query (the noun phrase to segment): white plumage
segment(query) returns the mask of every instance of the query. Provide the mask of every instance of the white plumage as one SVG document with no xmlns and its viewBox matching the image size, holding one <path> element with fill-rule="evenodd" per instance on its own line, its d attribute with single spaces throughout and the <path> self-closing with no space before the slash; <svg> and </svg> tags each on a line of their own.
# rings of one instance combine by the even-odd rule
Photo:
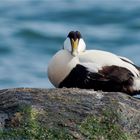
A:
<svg viewBox="0 0 140 140">
<path fill-rule="evenodd" d="M 110 66 L 114 65 L 126 68 L 130 70 L 136 77 L 139 76 L 140 76 L 140 74 L 138 70 L 137 70 L 135 66 L 134 66 L 130 63 L 124 61 L 120 59 L 120 57 L 114 54 L 113 54 L 109 52 L 97 50 L 88 50 L 83 53 L 80 53 L 79 56 L 79 60 L 81 63 L 84 62 L 92 63 L 94 65 L 95 63 L 95 67 L 90 68 L 93 69 L 95 68 L 96 70 L 96 65 L 98 64 L 102 70 L 102 67 L 106 66 Z M 128 61 L 128 59 L 127 60 L 126 58 L 124 59 Z M 121 58 L 125 58 L 124 57 L 121 57 Z"/>
</svg>

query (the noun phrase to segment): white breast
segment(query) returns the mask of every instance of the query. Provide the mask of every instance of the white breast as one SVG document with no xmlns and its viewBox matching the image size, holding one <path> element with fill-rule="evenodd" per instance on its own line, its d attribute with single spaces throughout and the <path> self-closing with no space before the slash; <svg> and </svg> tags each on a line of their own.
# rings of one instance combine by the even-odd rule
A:
<svg viewBox="0 0 140 140">
<path fill-rule="evenodd" d="M 64 79 L 76 65 L 79 62 L 77 57 L 73 57 L 70 52 L 69 52 L 66 50 L 61 50 L 55 54 L 51 60 L 48 66 L 48 77 L 52 83 L 55 87 L 58 87 L 60 82 L 62 82 Z"/>
</svg>

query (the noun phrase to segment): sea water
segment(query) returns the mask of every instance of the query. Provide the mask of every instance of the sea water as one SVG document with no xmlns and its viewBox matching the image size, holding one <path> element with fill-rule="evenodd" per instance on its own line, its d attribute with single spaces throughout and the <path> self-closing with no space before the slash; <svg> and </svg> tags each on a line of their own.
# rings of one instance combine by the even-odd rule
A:
<svg viewBox="0 0 140 140">
<path fill-rule="evenodd" d="M 110 0 L 68 0 L 1 0 L 0 3 L 0 89 L 7 88 L 20 87 L 49 88 L 53 87 L 49 81 L 47 75 L 47 69 L 48 63 L 51 58 L 57 51 L 63 47 L 63 43 L 69 31 L 74 30 L 79 30 L 81 33 L 87 45 L 87 49 L 97 49 L 109 51 L 123 56 L 127 57 L 133 61 L 138 65 L 140 65 L 140 1 L 136 0 L 116 0 L 118 1 Z"/>
</svg>

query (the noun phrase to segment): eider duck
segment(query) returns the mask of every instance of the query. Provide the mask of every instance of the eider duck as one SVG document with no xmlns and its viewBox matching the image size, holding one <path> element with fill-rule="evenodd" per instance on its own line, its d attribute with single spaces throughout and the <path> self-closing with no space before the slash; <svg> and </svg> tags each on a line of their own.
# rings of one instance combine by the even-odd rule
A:
<svg viewBox="0 0 140 140">
<path fill-rule="evenodd" d="M 64 87 L 69 88 L 73 87 L 77 88 L 88 89 L 100 90 L 110 92 L 124 92 L 130 95 L 140 94 L 140 67 L 137 67 L 132 61 L 127 58 L 115 55 L 115 54 L 106 51 L 96 50 L 86 50 L 86 45 L 79 31 L 71 31 L 64 42 L 64 44 L 63 48 L 54 55 L 50 62 L 48 66 L 48 77 L 52 84 L 56 87 L 60 88 Z"/>
</svg>

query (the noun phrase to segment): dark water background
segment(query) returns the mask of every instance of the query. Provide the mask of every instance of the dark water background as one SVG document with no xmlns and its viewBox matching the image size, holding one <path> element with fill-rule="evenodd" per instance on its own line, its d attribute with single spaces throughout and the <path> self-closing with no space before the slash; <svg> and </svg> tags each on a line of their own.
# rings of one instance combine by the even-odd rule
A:
<svg viewBox="0 0 140 140">
<path fill-rule="evenodd" d="M 21 87 L 37 87 L 48 88 L 53 87 L 49 82 L 47 76 L 47 65 L 52 55 L 56 52 L 63 46 L 63 42 L 69 31 L 74 30 L 78 30 L 82 33 L 87 45 L 88 49 L 100 49 L 112 52 L 129 58 L 134 61 L 138 65 L 140 65 L 140 0 L 71 0 L 1 0 L 0 3 L 0 89 L 4 88 Z"/>
</svg>

